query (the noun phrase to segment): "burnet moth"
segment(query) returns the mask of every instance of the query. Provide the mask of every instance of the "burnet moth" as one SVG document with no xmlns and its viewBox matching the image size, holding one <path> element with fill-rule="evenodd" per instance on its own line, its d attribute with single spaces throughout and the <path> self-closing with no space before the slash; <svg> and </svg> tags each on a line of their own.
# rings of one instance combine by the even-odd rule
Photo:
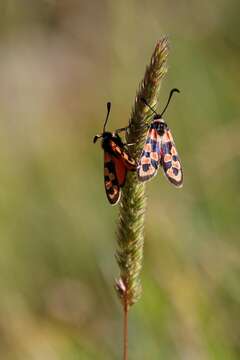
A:
<svg viewBox="0 0 240 360">
<path fill-rule="evenodd" d="M 95 135 L 93 142 L 94 144 L 99 138 L 103 138 L 102 139 L 101 145 L 104 151 L 104 181 L 106 193 L 109 202 L 113 205 L 117 204 L 120 199 L 121 193 L 121 187 L 123 187 L 125 183 L 127 172 L 136 170 L 136 165 L 135 161 L 128 153 L 126 146 L 122 141 L 119 135 L 119 133 L 127 130 L 127 127 L 118 129 L 114 132 L 109 132 L 105 130 L 109 115 L 111 107 L 111 103 L 109 101 L 107 104 L 107 114 L 106 119 L 104 123 L 102 134 Z"/>
<path fill-rule="evenodd" d="M 137 169 L 138 176 L 139 180 L 143 182 L 149 180 L 156 175 L 160 164 L 168 180 L 177 187 L 182 187 L 183 183 L 183 171 L 173 138 L 170 130 L 162 117 L 168 106 L 174 92 L 180 92 L 179 90 L 174 88 L 170 92 L 167 103 L 160 115 L 142 98 L 142 100 L 153 112 L 155 114 L 152 122 L 149 127 L 146 138 L 145 144 L 141 154 Z"/>
</svg>

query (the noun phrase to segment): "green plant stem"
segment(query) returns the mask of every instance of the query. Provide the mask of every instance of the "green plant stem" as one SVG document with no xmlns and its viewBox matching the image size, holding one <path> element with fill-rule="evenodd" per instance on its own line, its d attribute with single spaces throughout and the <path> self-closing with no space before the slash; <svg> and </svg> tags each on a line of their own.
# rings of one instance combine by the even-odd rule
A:
<svg viewBox="0 0 240 360">
<path fill-rule="evenodd" d="M 126 299 L 125 299 L 123 308 L 124 314 L 124 324 L 123 329 L 124 347 L 123 356 L 123 360 L 127 360 L 128 358 L 128 307 Z"/>
</svg>

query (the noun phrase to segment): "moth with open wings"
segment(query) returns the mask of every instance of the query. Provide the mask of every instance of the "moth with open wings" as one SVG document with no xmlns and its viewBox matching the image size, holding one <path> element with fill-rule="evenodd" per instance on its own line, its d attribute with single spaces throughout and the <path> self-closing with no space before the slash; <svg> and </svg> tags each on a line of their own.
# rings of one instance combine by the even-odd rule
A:
<svg viewBox="0 0 240 360">
<path fill-rule="evenodd" d="M 104 181 L 106 193 L 109 202 L 113 205 L 117 204 L 120 199 L 121 193 L 121 189 L 124 185 L 126 180 L 127 172 L 130 171 L 136 171 L 136 164 L 134 159 L 130 156 L 126 147 L 119 135 L 119 133 L 127 130 L 127 127 L 118 129 L 114 132 L 109 132 L 105 130 L 109 115 L 111 107 L 111 103 L 109 101 L 107 104 L 107 114 L 105 122 L 103 128 L 102 134 L 96 135 L 93 140 L 94 144 L 100 138 L 102 138 L 102 142 L 101 144 L 104 151 Z"/>
<path fill-rule="evenodd" d="M 161 114 L 158 114 L 143 98 L 142 100 L 153 112 L 155 114 L 152 122 L 149 127 L 146 138 L 145 144 L 141 154 L 137 169 L 138 177 L 140 182 L 148 181 L 157 174 L 157 169 L 161 166 L 168 180 L 177 187 L 182 187 L 183 183 L 183 173 L 181 164 L 171 132 L 166 123 L 162 117 L 168 106 L 171 98 L 174 92 L 181 92 L 177 89 L 172 89 L 165 107 Z"/>
</svg>

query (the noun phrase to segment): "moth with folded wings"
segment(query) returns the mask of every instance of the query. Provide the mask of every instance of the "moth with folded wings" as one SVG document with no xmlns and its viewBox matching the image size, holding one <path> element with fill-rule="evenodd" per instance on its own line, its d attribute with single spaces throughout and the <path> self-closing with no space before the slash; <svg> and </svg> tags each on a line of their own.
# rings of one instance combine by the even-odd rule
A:
<svg viewBox="0 0 240 360">
<path fill-rule="evenodd" d="M 130 171 L 136 171 L 136 165 L 135 161 L 129 154 L 126 145 L 122 141 L 119 135 L 119 133 L 127 130 L 127 127 L 118 129 L 114 132 L 109 132 L 105 130 L 109 115 L 111 107 L 111 103 L 109 101 L 107 104 L 107 114 L 105 122 L 103 128 L 102 134 L 96 135 L 93 140 L 94 144 L 99 138 L 103 138 L 102 139 L 101 145 L 104 151 L 104 183 L 107 197 L 111 205 L 116 205 L 120 199 L 121 195 L 121 189 L 124 185 L 126 180 L 127 172 Z"/>
<path fill-rule="evenodd" d="M 167 108 L 173 93 L 180 91 L 177 89 L 172 89 L 170 93 L 169 98 L 165 107 L 161 114 L 158 114 L 143 98 L 142 100 L 153 112 L 155 114 L 148 130 L 144 147 L 141 154 L 137 169 L 138 177 L 140 182 L 148 181 L 157 174 L 157 169 L 161 166 L 165 175 L 170 182 L 177 187 L 182 187 L 183 183 L 183 172 L 182 167 L 171 132 L 166 123 L 163 119 L 162 116 Z"/>
</svg>

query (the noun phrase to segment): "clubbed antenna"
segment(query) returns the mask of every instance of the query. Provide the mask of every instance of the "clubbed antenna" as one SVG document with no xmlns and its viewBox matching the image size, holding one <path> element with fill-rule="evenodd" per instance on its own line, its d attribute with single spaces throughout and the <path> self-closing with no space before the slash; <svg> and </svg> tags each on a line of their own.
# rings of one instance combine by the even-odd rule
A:
<svg viewBox="0 0 240 360">
<path fill-rule="evenodd" d="M 105 129 L 108 119 L 111 107 L 111 102 L 107 102 L 107 114 L 104 124 L 103 128 L 103 132 L 102 134 L 98 134 L 94 136 L 93 141 L 94 145 L 96 143 L 98 139 L 102 137 L 102 136 L 105 131 Z"/>
<path fill-rule="evenodd" d="M 158 114 L 147 102 L 144 98 L 141 98 L 141 101 L 152 110 L 152 112 L 156 114 L 160 118 L 162 118 L 162 116 L 166 110 L 170 102 L 172 96 L 174 92 L 176 92 L 180 93 L 180 92 L 177 88 L 173 88 L 170 92 L 168 100 L 166 106 L 165 105 L 164 109 L 161 114 Z"/>
<path fill-rule="evenodd" d="M 108 119 L 111 107 L 111 102 L 107 102 L 107 114 L 106 119 L 104 123 L 103 130 L 103 134 L 105 131 L 105 130 Z"/>
<path fill-rule="evenodd" d="M 156 111 L 150 106 L 144 98 L 141 98 L 141 101 L 152 110 L 152 112 L 156 114 L 157 115 L 158 115 Z"/>
<path fill-rule="evenodd" d="M 161 111 L 160 117 L 160 119 L 166 110 L 170 102 L 172 96 L 174 92 L 176 92 L 180 93 L 180 90 L 176 89 L 178 88 L 173 88 L 170 92 L 168 100 L 166 105 L 162 112 Z"/>
</svg>

